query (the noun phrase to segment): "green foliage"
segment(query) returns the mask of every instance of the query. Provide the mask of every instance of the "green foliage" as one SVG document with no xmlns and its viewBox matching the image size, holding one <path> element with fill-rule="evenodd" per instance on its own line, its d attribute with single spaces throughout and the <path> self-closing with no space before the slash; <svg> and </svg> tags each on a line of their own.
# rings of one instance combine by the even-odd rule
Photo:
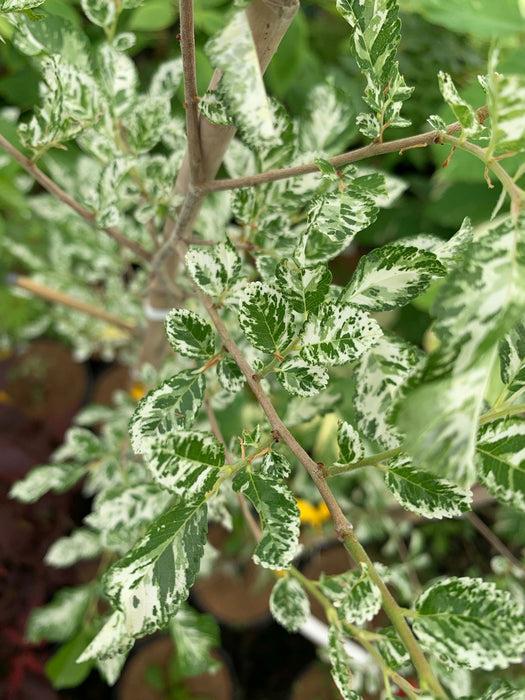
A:
<svg viewBox="0 0 525 700">
<path fill-rule="evenodd" d="M 308 598 L 303 588 L 297 580 L 290 576 L 285 576 L 279 579 L 273 587 L 270 602 L 270 606 L 273 617 L 284 627 L 291 632 L 296 632 L 305 624 L 310 610 L 310 606 Z"/>
</svg>

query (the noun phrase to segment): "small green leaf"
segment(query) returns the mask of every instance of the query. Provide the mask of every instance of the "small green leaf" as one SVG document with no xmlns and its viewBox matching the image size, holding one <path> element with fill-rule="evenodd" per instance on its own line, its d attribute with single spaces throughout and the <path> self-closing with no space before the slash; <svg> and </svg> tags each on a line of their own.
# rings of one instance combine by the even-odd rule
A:
<svg viewBox="0 0 525 700">
<path fill-rule="evenodd" d="M 340 421 L 338 427 L 337 439 L 339 450 L 339 458 L 338 462 L 342 464 L 351 464 L 358 461 L 364 457 L 364 448 L 359 434 L 352 425 L 345 421 Z"/>
<path fill-rule="evenodd" d="M 447 272 L 434 253 L 414 247 L 401 245 L 389 245 L 377 249 L 362 257 L 351 279 L 341 294 L 340 301 L 354 304 L 370 311 L 380 311 L 389 310 L 404 306 L 427 289 L 433 278 L 442 276 Z"/>
<path fill-rule="evenodd" d="M 275 620 L 290 632 L 297 632 L 307 620 L 310 612 L 310 606 L 308 597 L 303 588 L 297 580 L 290 576 L 284 576 L 275 583 L 270 599 L 270 609 Z"/>
<path fill-rule="evenodd" d="M 256 282 L 247 286 L 241 296 L 239 310 L 239 322 L 242 330 L 252 345 L 258 349 L 268 353 L 279 353 L 285 350 L 294 337 L 296 324 L 293 312 L 289 304 L 280 292 L 266 284 L 260 282 Z"/>
<path fill-rule="evenodd" d="M 344 646 L 344 638 L 340 630 L 335 625 L 330 625 L 328 635 L 328 649 L 331 666 L 332 675 L 336 685 L 340 692 L 344 700 L 361 700 L 360 696 L 350 689 L 353 679 L 353 675 L 349 657 Z"/>
<path fill-rule="evenodd" d="M 321 590 L 333 603 L 341 620 L 360 625 L 374 618 L 381 608 L 382 600 L 380 591 L 376 585 L 369 576 L 366 568 L 363 564 L 360 570 L 351 570 L 339 575 L 329 576 L 322 574 L 319 581 Z"/>
<path fill-rule="evenodd" d="M 58 642 L 64 641 L 71 637 L 82 626 L 84 614 L 93 595 L 93 590 L 91 586 L 79 586 L 75 588 L 63 588 L 56 593 L 51 602 L 44 606 L 33 610 L 30 614 L 26 630 L 26 637 L 29 642 L 36 644 L 43 640 Z"/>
<path fill-rule="evenodd" d="M 325 303 L 318 310 L 316 315 L 311 315 L 306 322 L 301 338 L 300 356 L 307 362 L 317 365 L 342 365 L 359 359 L 369 348 L 375 344 L 382 334 L 378 323 L 364 312 L 352 306 L 343 306 L 339 304 Z"/>
<path fill-rule="evenodd" d="M 260 516 L 262 527 L 262 536 L 255 550 L 253 558 L 256 563 L 264 567 L 278 570 L 289 568 L 298 551 L 298 543 L 300 527 L 299 512 L 295 498 L 283 479 L 282 475 L 274 474 L 275 458 L 270 452 L 264 459 L 260 470 L 256 472 L 246 469 L 238 473 L 233 480 L 233 487 L 236 492 L 245 495 L 253 504 Z M 280 457 L 281 461 L 285 458 Z"/>
<path fill-rule="evenodd" d="M 220 631 L 217 623 L 212 616 L 199 613 L 187 604 L 183 604 L 178 612 L 172 619 L 169 625 L 169 630 L 174 642 L 176 650 L 178 669 L 182 676 L 191 676 L 216 672 L 220 667 L 220 663 L 210 655 L 210 651 L 220 646 Z"/>
<path fill-rule="evenodd" d="M 462 137 L 471 138 L 478 136 L 484 129 L 483 125 L 479 122 L 475 110 L 466 102 L 460 96 L 450 75 L 440 70 L 438 77 L 440 90 L 444 99 L 451 108 L 461 125 L 462 131 Z"/>
<path fill-rule="evenodd" d="M 525 423 L 522 419 L 510 417 L 488 423 L 480 427 L 476 449 L 477 453 L 477 467 L 480 480 L 493 496 L 501 502 L 525 511 Z"/>
<path fill-rule="evenodd" d="M 116 11 L 116 4 L 113 2 L 109 2 L 106 0 L 81 0 L 81 6 L 83 11 L 91 22 L 103 28 L 109 28 L 115 21 L 117 16 Z"/>
<path fill-rule="evenodd" d="M 495 584 L 476 579 L 453 577 L 433 584 L 416 600 L 416 616 L 413 622 L 413 629 L 421 643 L 428 651 L 453 668 L 482 669 L 506 668 L 512 663 L 519 663 L 525 648 L 525 627 L 522 610 L 507 591 L 498 590 Z"/>
<path fill-rule="evenodd" d="M 206 384 L 204 375 L 193 370 L 183 370 L 164 382 L 144 396 L 139 402 L 131 418 L 129 428 L 132 447 L 135 453 L 140 454 L 147 453 L 151 446 L 163 440 L 165 436 L 180 428 L 191 428 L 201 407 Z"/>
<path fill-rule="evenodd" d="M 317 366 L 313 366 L 298 357 L 286 359 L 279 367 L 275 369 L 275 373 L 278 380 L 288 393 L 295 396 L 302 396 L 306 397 L 315 395 L 326 388 L 330 377 L 324 367 Z"/>
<path fill-rule="evenodd" d="M 138 7 L 131 16 L 127 28 L 132 31 L 147 32 L 159 32 L 168 28 L 174 23 L 177 17 L 176 6 L 163 0 L 146 0 L 139 2 L 136 0 L 129 7 Z"/>
<path fill-rule="evenodd" d="M 49 660 L 46 664 L 46 674 L 51 681 L 55 689 L 73 688 L 82 684 L 89 674 L 93 666 L 93 661 L 87 660 L 81 662 L 77 662 L 77 658 L 90 642 L 93 636 L 92 630 L 84 629 L 80 629 L 77 633 L 68 640 Z"/>
<path fill-rule="evenodd" d="M 176 308 L 169 313 L 165 323 L 168 340 L 174 351 L 191 358 L 198 359 L 207 359 L 213 356 L 215 349 L 215 334 L 209 323 L 196 313 L 186 309 Z"/>
</svg>

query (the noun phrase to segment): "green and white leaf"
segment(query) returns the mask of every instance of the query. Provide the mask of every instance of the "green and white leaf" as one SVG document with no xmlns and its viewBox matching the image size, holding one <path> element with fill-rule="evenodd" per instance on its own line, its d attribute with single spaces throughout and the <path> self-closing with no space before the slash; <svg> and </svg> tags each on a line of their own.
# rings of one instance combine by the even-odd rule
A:
<svg viewBox="0 0 525 700">
<path fill-rule="evenodd" d="M 0 8 L 1 13 L 7 12 L 18 11 L 22 11 L 34 8 L 39 6 L 43 4 L 46 0 L 3 0 L 2 5 Z"/>
<path fill-rule="evenodd" d="M 424 517 L 438 519 L 456 517 L 469 510 L 472 499 L 472 494 L 469 489 L 465 489 L 447 480 L 438 478 L 429 473 L 414 468 L 410 459 L 404 455 L 400 455 L 389 462 L 385 474 L 385 484 L 394 497 L 405 509 Z"/>
<path fill-rule="evenodd" d="M 148 469 L 157 483 L 173 492 L 182 496 L 198 493 L 209 481 L 217 478 L 219 470 L 225 463 L 224 447 L 212 434 L 201 432 L 180 430 L 174 433 L 165 436 L 162 441 L 151 445 L 145 458 Z"/>
<path fill-rule="evenodd" d="M 413 345 L 395 335 L 383 335 L 365 355 L 355 370 L 355 391 L 354 404 L 357 420 L 357 427 L 366 437 L 377 442 L 386 449 L 398 447 L 402 438 L 400 433 L 393 423 L 393 409 L 402 396 L 405 387 L 411 376 L 418 372 L 424 354 Z"/>
<path fill-rule="evenodd" d="M 234 394 L 240 391 L 243 387 L 246 380 L 242 372 L 233 358 L 229 353 L 224 353 L 216 367 L 217 375 L 220 385 L 228 392 Z"/>
<path fill-rule="evenodd" d="M 65 568 L 74 564 L 78 561 L 92 559 L 98 556 L 102 551 L 102 544 L 99 534 L 85 528 L 78 528 L 72 532 L 69 536 L 59 538 L 51 545 L 46 554 L 44 560 L 47 565 L 59 568 Z"/>
<path fill-rule="evenodd" d="M 40 466 L 31 470 L 25 478 L 15 483 L 10 489 L 9 496 L 24 503 L 32 503 L 36 501 L 43 495 L 49 491 L 56 493 L 63 493 L 68 490 L 85 475 L 85 468 L 81 466 L 65 463 L 67 464 L 59 464 Z"/>
<path fill-rule="evenodd" d="M 355 133 L 355 112 L 345 93 L 334 85 L 330 78 L 327 82 L 316 85 L 309 93 L 306 101 L 307 107 L 307 113 L 305 117 L 299 120 L 299 145 L 301 152 L 323 153 L 328 155 L 341 153 L 347 147 Z"/>
<path fill-rule="evenodd" d="M 376 343 L 381 336 L 382 332 L 377 322 L 364 312 L 352 306 L 343 306 L 339 304 L 325 303 L 320 307 L 315 315 L 310 315 L 304 327 L 299 346 L 300 356 L 307 362 L 317 365 L 341 365 L 358 360 L 366 351 Z"/>
<path fill-rule="evenodd" d="M 265 90 L 258 58 L 249 23 L 244 11 L 240 11 L 235 14 L 226 27 L 206 44 L 205 50 L 212 65 L 222 71 L 221 92 L 236 125 L 247 142 L 256 146 L 270 145 L 278 140 L 278 133 L 275 128 L 273 112 Z"/>
<path fill-rule="evenodd" d="M 325 300 L 328 293 L 332 276 L 327 266 L 323 264 L 307 268 L 300 268 L 293 260 L 283 259 L 275 269 L 275 277 L 277 286 L 286 291 L 287 300 L 296 312 L 303 314 L 316 310 Z"/>
<path fill-rule="evenodd" d="M 352 464 L 361 460 L 364 456 L 365 450 L 358 431 L 349 423 L 345 421 L 340 421 L 338 425 L 337 437 L 337 441 L 339 449 L 339 458 L 338 463 L 343 464 Z"/>
<path fill-rule="evenodd" d="M 252 557 L 255 563 L 273 570 L 288 569 L 298 552 L 298 546 L 300 526 L 299 512 L 295 498 L 281 475 L 274 471 L 274 459 L 270 452 L 266 457 L 261 468 L 256 472 L 245 468 L 235 476 L 233 482 L 233 487 L 236 492 L 244 495 L 250 500 L 259 514 L 262 527 L 262 536 Z"/>
<path fill-rule="evenodd" d="M 512 663 L 520 663 L 525 647 L 525 625 L 522 610 L 507 591 L 497 589 L 494 583 L 476 579 L 453 577 L 431 585 L 416 601 L 415 606 L 417 613 L 413 621 L 413 629 L 422 646 L 452 668 L 485 669 L 506 668 Z"/>
<path fill-rule="evenodd" d="M 381 639 L 376 640 L 377 649 L 379 653 L 391 669 L 398 669 L 408 665 L 410 658 L 408 652 L 398 635 L 394 627 L 388 627 L 381 630 Z"/>
<path fill-rule="evenodd" d="M 177 613 L 172 619 L 169 625 L 169 631 L 173 639 L 177 655 L 177 662 L 179 671 L 183 677 L 198 675 L 205 673 L 214 673 L 219 669 L 221 664 L 211 656 L 212 650 L 220 646 L 220 631 L 217 623 L 211 615 L 201 614 L 187 604 L 183 604 Z"/>
<path fill-rule="evenodd" d="M 80 655 L 77 660 L 78 663 L 83 663 L 91 659 L 102 660 L 111 660 L 121 656 L 127 654 L 134 644 L 134 638 L 128 630 L 123 612 L 117 610 L 110 615 L 101 629 Z"/>
<path fill-rule="evenodd" d="M 117 16 L 116 9 L 116 3 L 108 0 L 81 0 L 81 6 L 84 13 L 91 22 L 103 28 L 110 28 L 115 21 Z"/>
<path fill-rule="evenodd" d="M 478 473 L 480 480 L 490 493 L 501 502 L 521 510 L 525 510 L 525 421 L 519 418 L 509 417 L 482 425 L 479 430 L 478 441 L 476 448 Z"/>
<path fill-rule="evenodd" d="M 294 578 L 290 576 L 285 576 L 277 581 L 273 587 L 270 599 L 270 610 L 275 620 L 290 632 L 297 632 L 306 622 L 310 613 L 310 603 L 307 595 L 300 583 Z"/>
<path fill-rule="evenodd" d="M 381 608 L 382 600 L 380 590 L 370 578 L 366 566 L 362 565 L 360 570 L 351 570 L 339 575 L 329 576 L 322 574 L 319 580 L 321 590 L 333 603 L 341 619 L 354 624 L 360 625 L 374 618 Z"/>
<path fill-rule="evenodd" d="M 379 137 L 387 125 L 398 126 L 408 126 L 410 122 L 400 117 L 401 103 L 410 96 L 412 89 L 406 86 L 403 76 L 400 75 L 396 58 L 397 49 L 400 39 L 400 23 L 397 11 L 397 4 L 395 0 L 373 0 L 373 2 L 363 2 L 359 0 L 337 0 L 337 9 L 353 30 L 352 35 L 351 49 L 358 65 L 365 77 L 367 83 L 364 100 L 372 111 L 372 115 L 367 114 L 359 115 L 358 120 L 362 133 L 371 138 Z"/>
<path fill-rule="evenodd" d="M 344 700 L 361 700 L 360 696 L 349 688 L 353 681 L 353 675 L 349 657 L 344 645 L 344 638 L 341 631 L 334 625 L 330 625 L 328 633 L 328 649 L 332 675 L 335 683 Z"/>
<path fill-rule="evenodd" d="M 167 625 L 180 606 L 186 599 L 198 571 L 206 540 L 207 522 L 206 494 L 215 485 L 213 474 L 203 485 L 201 493 L 190 496 L 178 503 L 152 523 L 145 535 L 128 553 L 108 570 L 104 577 L 104 590 L 111 604 L 123 614 L 123 628 L 130 637 L 143 636 Z"/>
<path fill-rule="evenodd" d="M 274 370 L 277 378 L 280 383 L 287 392 L 294 396 L 300 396 L 307 397 L 316 395 L 327 387 L 329 379 L 329 375 L 324 367 L 312 365 L 297 357 L 288 358 Z"/>
<path fill-rule="evenodd" d="M 487 90 L 487 99 L 490 116 L 491 132 L 489 147 L 489 155 L 496 155 L 512 151 L 522 151 L 525 147 L 525 117 L 523 111 L 523 106 L 525 102 L 525 78 L 524 74 L 504 75 L 496 71 L 498 55 L 494 50 L 489 61 L 489 72 L 486 84 Z"/>
<path fill-rule="evenodd" d="M 268 353 L 282 353 L 290 344 L 295 334 L 296 327 L 294 314 L 290 305 L 280 292 L 264 283 L 254 282 L 246 287 L 240 296 L 239 315 L 239 321 L 241 329 L 251 344 L 258 349 Z"/>
<path fill-rule="evenodd" d="M 459 94 L 450 75 L 440 70 L 438 77 L 439 85 L 442 96 L 454 113 L 461 126 L 462 132 L 461 138 L 474 138 L 480 135 L 484 131 L 484 126 L 479 122 L 476 112 Z"/>
<path fill-rule="evenodd" d="M 113 686 L 120 677 L 122 670 L 127 658 L 127 653 L 119 654 L 103 659 L 97 659 L 95 663 L 96 667 L 103 678 L 109 686 Z"/>
<path fill-rule="evenodd" d="M 242 262 L 233 244 L 227 238 L 225 241 L 217 244 L 210 250 L 205 250 L 201 247 L 195 246 L 191 247 L 186 256 L 186 263 L 193 280 L 203 292 L 222 301 L 229 291 L 239 280 L 241 273 Z"/>
<path fill-rule="evenodd" d="M 426 290 L 434 278 L 445 275 L 446 270 L 434 253 L 419 248 L 401 245 L 388 245 L 374 250 L 361 258 L 351 279 L 342 292 L 340 299 L 341 303 L 348 302 L 370 311 L 379 311 L 390 310 L 404 306 Z"/>
<path fill-rule="evenodd" d="M 183 77 L 182 59 L 178 57 L 159 64 L 152 77 L 149 88 L 149 94 L 154 97 L 161 96 L 171 98 L 175 95 Z"/>
<path fill-rule="evenodd" d="M 98 49 L 96 59 L 98 83 L 103 91 L 107 101 L 107 106 L 112 114 L 117 117 L 121 117 L 124 113 L 132 109 L 136 98 L 138 87 L 138 76 L 135 64 L 126 54 L 106 43 L 102 43 Z"/>
<path fill-rule="evenodd" d="M 136 454 L 146 454 L 155 443 L 159 443 L 168 435 L 181 428 L 191 428 L 196 418 L 201 406 L 206 385 L 204 375 L 193 370 L 183 370 L 164 382 L 158 387 L 149 392 L 139 401 L 131 419 L 129 427 L 132 448 Z"/>
<path fill-rule="evenodd" d="M 510 684 L 503 680 L 498 680 L 491 684 L 490 688 L 483 694 L 481 700 L 522 700 L 523 696 L 523 689 L 513 688 Z"/>
<path fill-rule="evenodd" d="M 36 644 L 43 640 L 55 642 L 65 641 L 70 637 L 82 626 L 84 614 L 93 595 L 93 588 L 89 585 L 72 588 L 63 588 L 56 593 L 51 602 L 44 606 L 34 609 L 30 614 L 26 630 L 26 639 L 31 643 Z"/>
<path fill-rule="evenodd" d="M 213 356 L 215 351 L 215 334 L 210 324 L 199 315 L 192 311 L 182 308 L 175 308 L 168 314 L 165 324 L 168 341 L 175 352 L 194 359 L 207 359 Z"/>
<path fill-rule="evenodd" d="M 501 378 L 509 393 L 514 393 L 522 390 L 525 385 L 525 324 L 519 324 L 501 340 L 500 344 L 499 353 L 501 373 Z"/>
</svg>

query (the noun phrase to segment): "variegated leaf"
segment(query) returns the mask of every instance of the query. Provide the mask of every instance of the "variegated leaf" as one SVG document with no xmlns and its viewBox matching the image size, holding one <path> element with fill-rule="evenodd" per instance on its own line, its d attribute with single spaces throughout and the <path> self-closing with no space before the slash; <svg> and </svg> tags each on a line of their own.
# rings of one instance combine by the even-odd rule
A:
<svg viewBox="0 0 525 700">
<path fill-rule="evenodd" d="M 354 307 L 329 303 L 325 303 L 318 310 L 315 316 L 310 316 L 305 324 L 298 349 L 302 358 L 307 362 L 317 365 L 342 365 L 359 359 L 369 348 L 375 344 L 382 334 L 380 327 L 368 314 Z"/>
<path fill-rule="evenodd" d="M 344 638 L 340 630 L 335 625 L 330 625 L 328 635 L 328 651 L 332 675 L 336 685 L 340 692 L 344 700 L 361 700 L 360 696 L 350 688 L 353 680 L 353 675 L 349 657 L 344 645 Z"/>
<path fill-rule="evenodd" d="M 80 655 L 77 660 L 77 663 L 82 663 L 91 659 L 104 660 L 110 660 L 123 655 L 127 654 L 134 644 L 134 638 L 130 632 L 126 623 L 124 613 L 118 610 L 110 615 L 101 629 Z"/>
<path fill-rule="evenodd" d="M 44 606 L 33 610 L 29 617 L 26 630 L 26 637 L 29 642 L 36 644 L 43 640 L 58 642 L 65 641 L 70 637 L 82 626 L 84 614 L 94 593 L 92 586 L 86 585 L 73 588 L 63 588 L 56 593 L 51 602 Z"/>
<path fill-rule="evenodd" d="M 440 479 L 428 473 L 414 468 L 411 459 L 401 454 L 389 462 L 385 476 L 385 484 L 395 498 L 405 509 L 424 517 L 440 519 L 444 517 L 448 518 L 458 516 L 469 510 L 472 497 L 470 490 L 462 488 L 455 484 L 444 479 Z"/>
<path fill-rule="evenodd" d="M 149 90 L 149 94 L 154 97 L 158 96 L 162 96 L 171 98 L 175 95 L 183 76 L 182 58 L 178 57 L 159 64 L 151 79 Z"/>
<path fill-rule="evenodd" d="M 489 74 L 486 82 L 488 107 L 490 113 L 491 135 L 489 147 L 489 154 L 495 155 L 513 151 L 520 151 L 525 149 L 525 118 L 524 114 L 525 98 L 525 78 L 524 74 L 503 75 L 496 70 L 498 57 L 497 52 L 493 51 L 489 64 Z"/>
<path fill-rule="evenodd" d="M 351 141 L 352 136 L 355 132 L 355 112 L 346 94 L 335 86 L 331 80 L 317 85 L 309 92 L 306 103 L 308 111 L 306 117 L 299 121 L 299 145 L 302 152 L 333 154 L 341 153 Z"/>
<path fill-rule="evenodd" d="M 525 510 L 525 423 L 524 419 L 509 417 L 485 424 L 479 429 L 478 442 L 476 447 L 477 455 L 477 467 L 480 480 L 490 493 L 500 501 L 521 510 Z"/>
<path fill-rule="evenodd" d="M 327 387 L 329 379 L 329 375 L 324 367 L 314 366 L 296 357 L 287 359 L 275 369 L 275 373 L 278 380 L 287 392 L 295 396 L 302 396 L 306 397 L 315 395 Z"/>
<path fill-rule="evenodd" d="M 236 492 L 245 495 L 253 504 L 259 515 L 262 526 L 262 536 L 255 550 L 253 560 L 262 567 L 280 570 L 289 568 L 298 551 L 298 542 L 300 527 L 299 512 L 295 498 L 280 473 L 275 473 L 275 458 L 270 452 L 265 458 L 259 471 L 255 472 L 250 469 L 244 469 L 236 475 L 233 481 L 233 487 Z M 280 461 L 285 459 L 279 456 Z"/>
<path fill-rule="evenodd" d="M 108 489 L 100 493 L 95 499 L 92 510 L 84 519 L 85 523 L 99 532 L 102 544 L 105 548 L 122 552 L 126 552 L 149 524 L 162 514 L 172 498 L 171 494 L 153 484 L 138 484 L 124 488 Z"/>
<path fill-rule="evenodd" d="M 99 534 L 85 528 L 80 528 L 75 530 L 68 536 L 57 539 L 48 550 L 44 560 L 47 565 L 59 568 L 65 568 L 74 564 L 78 561 L 90 559 L 97 557 L 102 551 L 102 545 Z"/>
<path fill-rule="evenodd" d="M 222 301 L 229 290 L 239 279 L 241 272 L 241 259 L 232 243 L 227 238 L 225 241 L 217 244 L 210 250 L 205 250 L 201 247 L 193 246 L 186 255 L 186 263 L 193 280 L 203 292 Z"/>
<path fill-rule="evenodd" d="M 145 459 L 148 468 L 154 479 L 162 486 L 182 496 L 199 492 L 203 487 L 213 477 L 217 478 L 218 468 L 223 466 L 225 462 L 224 447 L 212 434 L 203 432 L 178 430 L 178 432 L 168 435 L 160 442 L 151 446 Z"/>
<path fill-rule="evenodd" d="M 380 611 L 382 602 L 381 592 L 374 582 L 370 578 L 366 568 L 363 564 L 360 570 L 351 570 L 339 575 L 331 576 L 321 575 L 319 582 L 323 594 L 331 600 L 338 612 L 339 617 L 347 622 L 360 625 L 372 619 Z"/>
<path fill-rule="evenodd" d="M 184 676 L 192 676 L 207 673 L 213 673 L 220 668 L 220 663 L 211 656 L 211 651 L 220 646 L 220 631 L 217 623 L 211 615 L 201 614 L 187 604 L 183 604 L 177 613 L 172 619 L 169 625 L 169 630 L 175 645 L 179 672 Z"/>
<path fill-rule="evenodd" d="M 102 677 L 110 687 L 111 686 L 115 685 L 120 676 L 127 658 L 127 653 L 119 654 L 103 659 L 97 659 L 95 665 Z"/>
<path fill-rule="evenodd" d="M 353 30 L 351 48 L 353 54 L 359 67 L 365 76 L 367 84 L 364 99 L 374 114 L 357 117 L 363 133 L 371 138 L 381 136 L 386 125 L 405 126 L 411 123 L 399 116 L 402 104 L 411 94 L 412 88 L 407 87 L 403 78 L 399 73 L 396 57 L 397 49 L 400 39 L 400 23 L 397 12 L 397 4 L 395 0 L 373 0 L 373 2 L 362 2 L 362 0 L 337 0 L 336 7 Z"/>
<path fill-rule="evenodd" d="M 501 378 L 509 393 L 514 393 L 522 390 L 525 385 L 525 324 L 520 324 L 503 338 L 500 344 L 499 354 L 501 371 Z"/>
<path fill-rule="evenodd" d="M 364 448 L 359 434 L 351 424 L 345 421 L 341 421 L 338 426 L 337 440 L 339 449 L 339 458 L 338 462 L 342 464 L 351 464 L 358 461 L 364 457 Z"/>
<path fill-rule="evenodd" d="M 228 392 L 233 394 L 239 392 L 243 387 L 246 380 L 242 372 L 233 358 L 229 353 L 224 353 L 217 365 L 217 377 L 222 387 Z"/>
<path fill-rule="evenodd" d="M 220 85 L 221 93 L 236 124 L 247 142 L 259 146 L 276 142 L 278 135 L 274 125 L 273 112 L 265 90 L 260 67 L 249 23 L 244 11 L 238 11 L 223 30 L 206 44 L 205 49 L 212 65 L 223 72 Z"/>
<path fill-rule="evenodd" d="M 207 359 L 213 355 L 215 350 L 215 334 L 209 323 L 196 313 L 187 309 L 175 308 L 168 315 L 165 323 L 167 338 L 174 351 L 182 355 L 196 359 Z"/>
<path fill-rule="evenodd" d="M 198 572 L 206 538 L 207 524 L 207 510 L 206 505 L 207 491 L 214 487 L 215 479 L 212 474 L 203 485 L 201 493 L 185 498 L 153 522 L 144 536 L 128 553 L 108 570 L 104 577 L 104 590 L 111 604 L 123 614 L 123 628 L 130 637 L 142 636 L 166 626 L 186 598 Z"/>
<path fill-rule="evenodd" d="M 266 284 L 259 282 L 255 282 L 246 287 L 241 296 L 239 310 L 239 322 L 242 330 L 252 345 L 258 349 L 268 353 L 280 353 L 286 349 L 294 337 L 296 324 L 293 312 L 289 304 L 280 292 Z"/>
<path fill-rule="evenodd" d="M 419 596 L 415 603 L 416 615 L 413 621 L 413 629 L 422 646 L 452 668 L 485 669 L 506 668 L 512 663 L 519 663 L 525 648 L 525 625 L 522 611 L 507 591 L 498 590 L 495 584 L 478 579 L 452 577 L 433 584 Z"/>
<path fill-rule="evenodd" d="M 56 493 L 62 493 L 68 490 L 85 475 L 85 468 L 81 466 L 65 463 L 67 464 L 59 464 L 40 466 L 31 470 L 24 479 L 15 483 L 11 488 L 8 496 L 24 503 L 32 503 L 36 501 L 43 495 L 49 491 Z"/>
<path fill-rule="evenodd" d="M 378 639 L 376 643 L 378 652 L 386 662 L 391 669 L 398 669 L 406 666 L 410 658 L 407 650 L 397 633 L 394 627 L 388 627 L 381 630 L 381 639 Z"/>
<path fill-rule="evenodd" d="M 0 8 L 0 13 L 22 11 L 31 9 L 39 6 L 43 4 L 46 0 L 3 0 L 2 4 Z"/>
<path fill-rule="evenodd" d="M 462 138 L 470 138 L 478 136 L 484 129 L 483 125 L 479 121 L 475 111 L 465 100 L 461 98 L 450 75 L 440 70 L 438 77 L 440 90 L 444 99 L 447 103 L 454 113 L 461 126 L 462 132 Z"/>
<path fill-rule="evenodd" d="M 146 453 L 154 444 L 162 441 L 166 435 L 172 434 L 175 430 L 192 427 L 201 406 L 206 384 L 204 375 L 193 370 L 183 370 L 164 382 L 144 396 L 139 402 L 131 419 L 129 427 L 132 447 L 135 453 L 140 454 Z"/>
<path fill-rule="evenodd" d="M 340 301 L 354 304 L 370 311 L 391 310 L 405 305 L 425 291 L 433 279 L 444 275 L 446 270 L 433 253 L 416 247 L 401 245 L 388 245 L 377 249 L 361 258 L 351 279 L 341 294 Z"/>
<path fill-rule="evenodd" d="M 407 341 L 392 335 L 383 335 L 365 355 L 355 370 L 355 394 L 354 403 L 358 427 L 368 438 L 377 442 L 387 450 L 399 446 L 402 436 L 392 423 L 393 409 L 402 396 L 404 388 L 411 376 L 418 371 L 424 354 Z"/>
<path fill-rule="evenodd" d="M 285 576 L 277 581 L 273 587 L 270 599 L 270 609 L 275 620 L 290 632 L 297 632 L 306 621 L 310 612 L 310 606 L 308 597 L 303 588 L 297 580 L 290 576 Z"/>
<path fill-rule="evenodd" d="M 109 28 L 116 20 L 116 4 L 113 2 L 109 2 L 106 0 L 81 0 L 81 6 L 84 13 L 92 23 L 104 28 Z"/>
<path fill-rule="evenodd" d="M 300 268 L 293 260 L 284 259 L 277 266 L 275 270 L 276 282 L 280 289 L 286 290 L 287 300 L 296 312 L 303 314 L 316 310 L 324 301 L 327 295 L 332 277 L 331 273 L 326 265 L 319 265 L 309 268 Z"/>
<path fill-rule="evenodd" d="M 509 683 L 504 680 L 498 680 L 491 684 L 490 688 L 483 694 L 481 700 L 523 700 L 524 693 L 523 689 L 513 688 Z M 472 700 L 476 700 L 473 697 Z M 468 698 L 463 700 L 469 700 Z"/>
</svg>

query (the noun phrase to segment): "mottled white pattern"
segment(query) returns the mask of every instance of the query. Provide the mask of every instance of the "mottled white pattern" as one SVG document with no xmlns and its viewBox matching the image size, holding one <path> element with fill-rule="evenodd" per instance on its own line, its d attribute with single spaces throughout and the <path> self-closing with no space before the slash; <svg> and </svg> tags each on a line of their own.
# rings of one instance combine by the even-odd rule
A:
<svg viewBox="0 0 525 700">
<path fill-rule="evenodd" d="M 310 612 L 310 605 L 308 597 L 300 583 L 294 578 L 290 576 L 285 576 L 277 581 L 273 587 L 270 599 L 270 610 L 275 620 L 290 632 L 297 632 L 306 621 Z"/>
<path fill-rule="evenodd" d="M 78 561 L 90 559 L 94 558 L 100 554 L 102 550 L 102 545 L 99 533 L 83 528 L 76 529 L 68 536 L 59 538 L 51 545 L 46 554 L 44 560 L 47 565 L 59 568 L 65 568 L 70 566 Z"/>
<path fill-rule="evenodd" d="M 525 421 L 520 418 L 507 418 L 482 425 L 479 432 L 477 447 L 477 465 L 479 477 L 484 486 L 501 502 L 525 511 Z"/>
</svg>

